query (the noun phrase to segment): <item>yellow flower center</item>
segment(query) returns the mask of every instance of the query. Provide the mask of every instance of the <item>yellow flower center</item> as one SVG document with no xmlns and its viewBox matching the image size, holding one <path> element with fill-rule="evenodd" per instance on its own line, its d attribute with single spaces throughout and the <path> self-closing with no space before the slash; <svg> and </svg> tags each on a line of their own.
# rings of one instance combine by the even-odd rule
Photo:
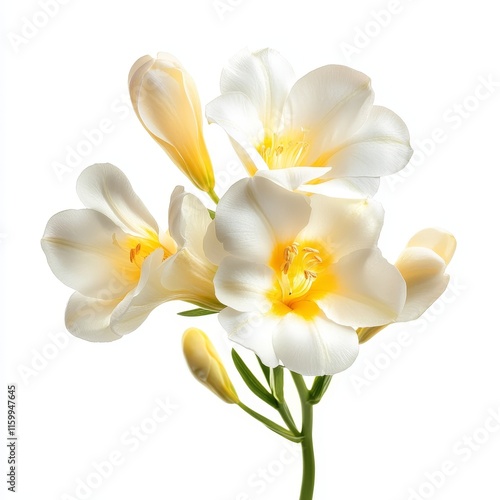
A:
<svg viewBox="0 0 500 500">
<path fill-rule="evenodd" d="M 176 252 L 176 245 L 172 238 L 168 237 L 167 246 L 163 245 L 159 240 L 158 235 L 151 233 L 148 238 L 129 235 L 127 234 L 125 238 L 118 239 L 114 233 L 112 237 L 114 245 L 118 246 L 121 250 L 125 252 L 130 263 L 134 264 L 139 272 L 145 260 L 151 253 L 160 248 L 163 249 L 163 260 L 165 260 Z"/>
<path fill-rule="evenodd" d="M 314 242 L 294 242 L 288 246 L 278 245 L 274 251 L 269 265 L 276 271 L 277 280 L 270 297 L 274 304 L 273 309 L 276 314 L 287 314 L 292 309 L 299 314 L 312 315 L 312 310 L 317 311 L 314 302 L 334 281 L 327 270 L 331 260 L 330 255 L 321 244 Z"/>
<path fill-rule="evenodd" d="M 303 165 L 302 160 L 309 148 L 309 144 L 306 140 L 306 131 L 296 133 L 292 136 L 282 136 L 274 133 L 266 134 L 263 140 L 256 148 L 270 169 L 279 169 Z"/>
</svg>

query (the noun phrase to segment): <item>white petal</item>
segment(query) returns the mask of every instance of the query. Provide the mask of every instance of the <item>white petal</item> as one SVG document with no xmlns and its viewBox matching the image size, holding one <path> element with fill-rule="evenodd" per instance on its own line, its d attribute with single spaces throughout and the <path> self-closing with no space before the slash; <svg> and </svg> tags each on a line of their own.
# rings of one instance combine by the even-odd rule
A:
<svg viewBox="0 0 500 500">
<path fill-rule="evenodd" d="M 126 232 L 147 237 L 151 232 L 158 233 L 157 223 L 133 189 L 129 181 L 120 169 L 108 163 L 106 164 L 95 164 L 85 169 L 78 178 L 76 189 L 79 197 L 85 206 L 100 212 L 105 215 Z"/>
<path fill-rule="evenodd" d="M 219 313 L 218 317 L 221 324 L 228 334 L 229 339 L 255 352 L 264 364 L 270 367 L 276 367 L 279 363 L 273 349 L 272 336 L 282 318 L 272 315 L 264 315 L 257 312 L 243 312 L 236 311 L 230 308 L 226 308 Z"/>
<path fill-rule="evenodd" d="M 207 228 L 212 221 L 207 209 L 199 199 L 192 194 L 184 192 L 184 190 L 181 186 L 177 186 L 172 193 L 169 209 L 169 232 L 180 247 L 189 247 L 192 252 L 201 257 L 204 257 L 203 242 Z"/>
<path fill-rule="evenodd" d="M 270 170 L 261 170 L 255 174 L 259 176 L 269 179 L 287 189 L 293 191 L 297 189 L 304 184 L 321 177 L 330 171 L 331 167 L 289 167 L 289 168 Z"/>
<path fill-rule="evenodd" d="M 168 292 L 172 300 L 183 300 L 204 308 L 212 310 L 221 310 L 223 307 L 216 297 L 213 283 L 216 267 L 206 259 L 201 259 L 190 251 L 188 248 L 183 248 L 174 255 L 165 261 L 161 281 L 163 286 Z"/>
<path fill-rule="evenodd" d="M 321 313 L 312 318 L 306 318 L 294 313 L 289 313 L 281 321 L 273 336 L 273 345 L 277 356 L 289 370 L 305 375 L 317 376 L 324 375 L 332 375 L 348 368 L 355 361 L 359 349 L 358 338 L 354 329 L 336 324 Z"/>
<path fill-rule="evenodd" d="M 317 297 L 316 302 L 330 319 L 340 324 L 354 327 L 375 326 L 391 323 L 397 319 L 404 305 L 406 296 L 406 284 L 398 270 L 384 259 L 378 249 L 363 249 L 352 253 L 344 257 L 330 269 L 333 280 L 333 290 Z"/>
<path fill-rule="evenodd" d="M 257 111 L 250 98 L 241 93 L 235 92 L 231 92 L 220 96 L 209 103 L 206 107 L 206 116 L 209 123 L 215 123 L 222 127 L 231 139 L 237 153 L 243 163 L 249 172 L 253 174 L 256 170 L 268 168 L 266 164 L 255 147 L 261 142 L 265 135 L 265 128 L 260 119 Z"/>
<path fill-rule="evenodd" d="M 375 177 L 393 174 L 402 169 L 411 158 L 413 151 L 409 143 L 409 133 L 405 124 L 398 115 L 384 107 L 374 106 L 367 120 L 359 130 L 346 141 L 336 148 L 330 159 L 326 160 L 326 164 L 333 167 L 329 175 L 331 178 L 344 177 L 368 176 Z"/>
<path fill-rule="evenodd" d="M 209 225 L 205 236 L 203 246 L 204 252 L 209 261 L 218 266 L 226 256 L 229 256 L 230 254 L 224 250 L 222 243 L 218 240 L 216 235 L 215 220 L 213 220 Z"/>
<path fill-rule="evenodd" d="M 245 260 L 267 263 L 274 249 L 278 242 L 291 244 L 299 232 L 308 223 L 310 212 L 309 200 L 306 196 L 288 191 L 269 180 L 261 177 L 240 180 L 231 187 L 222 198 L 218 205 L 216 219 L 216 231 L 217 237 L 223 244 L 226 251 Z"/>
<path fill-rule="evenodd" d="M 312 71 L 297 81 L 291 90 L 284 109 L 285 129 L 305 131 L 310 148 L 306 157 L 310 160 L 306 164 L 312 165 L 325 166 L 323 156 L 342 143 L 359 129 L 367 119 L 373 103 L 374 96 L 369 79 L 366 75 L 345 66 L 333 65 L 328 65 Z"/>
<path fill-rule="evenodd" d="M 93 342 L 109 342 L 121 338 L 121 335 L 114 332 L 110 327 L 110 317 L 121 299 L 109 300 L 104 300 L 87 297 L 76 292 L 70 298 L 66 310 L 65 317 L 66 327 L 70 333 L 79 338 Z"/>
<path fill-rule="evenodd" d="M 268 312 L 272 305 L 269 299 L 269 295 L 272 290 L 276 280 L 275 272 L 267 265 L 242 260 L 238 258 L 230 256 L 225 258 L 221 263 L 214 279 L 216 294 L 219 300 L 225 305 L 242 312 L 257 310 L 263 313 Z"/>
<path fill-rule="evenodd" d="M 146 258 L 142 264 L 140 280 L 136 288 L 131 291 L 116 307 L 111 317 L 111 327 L 114 332 L 120 335 L 128 334 L 136 329 L 143 323 L 154 308 L 168 300 L 172 300 L 169 294 L 161 284 L 162 267 L 163 249 L 157 249 Z"/>
<path fill-rule="evenodd" d="M 124 296 L 137 282 L 139 273 L 136 265 L 130 262 L 128 250 L 119 247 L 114 241 L 114 236 L 118 241 L 126 237 L 120 228 L 104 215 L 91 209 L 69 210 L 58 213 L 49 220 L 41 243 L 52 272 L 66 285 L 87 296 L 108 300 Z"/>
<path fill-rule="evenodd" d="M 380 178 L 374 177 L 346 177 L 344 178 L 327 180 L 317 184 L 306 184 L 301 187 L 300 191 L 316 194 L 322 194 L 331 197 L 358 199 L 367 197 L 371 197 L 376 194 L 380 185 Z"/>
<path fill-rule="evenodd" d="M 288 61 L 275 50 L 268 48 L 251 53 L 247 48 L 239 52 L 232 58 L 222 72 L 221 81 L 221 93 L 241 92 L 248 96 L 255 107 L 262 123 L 272 130 L 277 130 L 281 120 L 283 105 L 294 80 L 294 72 Z"/>
<path fill-rule="evenodd" d="M 308 224 L 297 237 L 298 241 L 314 241 L 319 242 L 335 261 L 352 252 L 359 249 L 372 247 L 376 244 L 383 224 L 384 212 L 381 204 L 372 199 L 353 199 L 331 198 L 320 195 L 312 195 L 311 200 L 311 216 Z"/>
<path fill-rule="evenodd" d="M 445 290 L 449 281 L 449 276 L 444 273 L 446 266 L 445 261 L 436 253 L 430 249 L 419 247 L 409 247 L 404 250 L 395 264 L 405 280 L 407 285 L 407 298 L 403 309 L 398 317 L 398 321 L 402 322 L 416 319 L 422 315 L 439 297 Z"/>
<path fill-rule="evenodd" d="M 430 249 L 442 258 L 447 266 L 453 257 L 456 247 L 456 240 L 452 234 L 444 230 L 436 228 L 427 228 L 416 233 L 410 240 L 407 245 L 407 247 L 422 247 Z"/>
</svg>

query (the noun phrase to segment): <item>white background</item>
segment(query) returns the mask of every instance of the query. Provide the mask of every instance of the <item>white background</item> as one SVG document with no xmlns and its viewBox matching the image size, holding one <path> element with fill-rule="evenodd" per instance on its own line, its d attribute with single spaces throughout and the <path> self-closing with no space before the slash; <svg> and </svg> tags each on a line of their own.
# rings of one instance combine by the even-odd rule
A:
<svg viewBox="0 0 500 500">
<path fill-rule="evenodd" d="M 227 364 L 244 401 L 266 412 L 242 387 L 230 363 L 230 347 L 215 317 L 195 321 L 174 316 L 185 304 L 168 304 L 156 310 L 139 330 L 119 341 L 104 345 L 87 343 L 64 333 L 63 313 L 70 291 L 51 274 L 39 243 L 48 217 L 63 209 L 80 207 L 74 188 L 77 176 L 87 164 L 110 161 L 121 168 L 159 221 L 165 223 L 169 194 L 175 185 L 188 183 L 144 131 L 128 106 L 127 74 L 130 67 L 139 56 L 165 50 L 176 55 L 196 78 L 204 104 L 218 95 L 219 72 L 227 59 L 240 48 L 276 47 L 290 60 L 299 76 L 323 64 L 347 64 L 371 76 L 377 103 L 395 110 L 407 123 L 417 155 L 403 173 L 386 180 L 377 196 L 387 210 L 381 245 L 386 256 L 395 258 L 409 237 L 420 228 L 437 225 L 449 229 L 457 236 L 458 248 L 449 270 L 452 285 L 435 307 L 417 322 L 394 326 L 364 345 L 353 368 L 337 376 L 316 412 L 317 500 L 499 499 L 500 423 L 493 424 L 492 414 L 500 420 L 498 302 L 498 164 L 500 85 L 498 17 L 491 1 L 365 0 L 360 2 L 229 0 L 176 1 L 69 0 L 44 18 L 41 1 L 3 1 L 1 49 L 4 69 L 2 79 L 1 260 L 3 353 L 7 383 L 18 384 L 18 499 L 125 499 L 288 500 L 298 498 L 301 470 L 300 457 L 279 438 L 233 406 L 227 406 L 195 382 L 185 366 L 180 347 L 180 336 L 188 325 L 204 326 Z M 109 130 L 84 158 L 58 178 L 53 167 L 107 118 Z M 206 131 L 222 188 L 235 162 L 223 134 L 212 128 Z M 122 457 L 104 479 L 95 472 L 95 465 L 111 458 Z M 171 415 L 157 424 L 166 413 L 158 407 L 157 399 L 170 401 Z M 142 425 L 144 442 L 133 441 L 131 432 Z M 1 419 L 6 434 L 6 404 Z M 90 480 L 91 490 L 76 486 Z M 444 464 L 448 475 L 435 474 Z M 488 91 L 482 82 L 495 82 Z M 25 27 L 32 21 L 45 26 Z"/>
</svg>

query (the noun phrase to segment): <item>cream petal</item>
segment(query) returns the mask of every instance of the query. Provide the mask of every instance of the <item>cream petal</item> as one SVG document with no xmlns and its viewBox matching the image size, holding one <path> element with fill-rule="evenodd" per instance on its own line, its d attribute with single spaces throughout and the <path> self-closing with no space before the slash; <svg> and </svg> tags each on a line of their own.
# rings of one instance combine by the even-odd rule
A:
<svg viewBox="0 0 500 500">
<path fill-rule="evenodd" d="M 397 320 L 401 322 L 413 320 L 421 316 L 440 296 L 445 291 L 449 281 L 449 276 L 444 273 L 446 266 L 446 262 L 437 253 L 430 249 L 419 247 L 410 247 L 405 249 L 399 257 L 395 265 L 405 280 L 407 287 L 407 295 L 405 305 Z M 442 249 L 447 253 L 446 249 Z"/>
<path fill-rule="evenodd" d="M 331 197 L 359 199 L 374 196 L 378 190 L 380 185 L 380 178 L 372 177 L 347 177 L 345 178 L 327 180 L 317 184 L 307 184 L 302 186 L 300 191 L 316 194 L 322 194 Z"/>
<path fill-rule="evenodd" d="M 224 307 L 220 304 L 215 295 L 213 280 L 216 271 L 216 267 L 206 259 L 201 259 L 187 248 L 183 248 L 174 255 L 165 261 L 162 273 L 161 281 L 162 285 L 169 294 L 172 300 L 182 300 L 210 310 L 218 311 Z"/>
<path fill-rule="evenodd" d="M 110 323 L 112 331 L 120 335 L 125 335 L 135 330 L 143 323 L 155 307 L 171 299 L 170 293 L 161 285 L 163 250 L 158 248 L 148 256 L 144 261 L 141 268 L 141 276 L 136 288 L 130 291 L 120 303 L 116 307 L 111 316 Z"/>
<path fill-rule="evenodd" d="M 196 84 L 189 72 L 187 72 L 181 62 L 173 55 L 165 52 L 158 52 L 155 64 L 159 69 L 171 68 L 175 68 L 182 72 L 185 90 L 190 102 L 195 115 L 194 115 L 198 124 L 202 124 L 202 108 Z"/>
<path fill-rule="evenodd" d="M 224 250 L 222 243 L 217 239 L 216 233 L 215 220 L 213 220 L 209 225 L 204 239 L 203 248 L 205 254 L 209 261 L 218 266 L 226 256 L 229 256 L 230 254 Z"/>
<path fill-rule="evenodd" d="M 282 318 L 272 315 L 264 315 L 255 311 L 251 312 L 240 312 L 230 308 L 226 308 L 219 313 L 218 317 L 221 324 L 228 334 L 229 339 L 255 352 L 266 366 L 272 367 L 276 367 L 279 363 L 273 348 L 272 336 Z"/>
<path fill-rule="evenodd" d="M 249 97 L 241 93 L 236 92 L 232 92 L 221 95 L 206 105 L 206 116 L 209 123 L 215 123 L 223 128 L 230 138 L 233 145 L 238 155 L 248 171 L 252 174 L 257 170 L 263 169 L 267 169 L 267 165 L 257 151 L 256 146 L 263 140 L 265 133 L 265 128 L 260 119 L 257 110 Z"/>
<path fill-rule="evenodd" d="M 200 189 L 207 190 L 213 186 L 213 174 L 210 158 L 203 137 L 201 107 L 195 84 L 191 77 L 177 60 L 168 54 L 160 54 L 160 58 L 154 61 L 151 66 L 147 66 L 145 71 L 132 78 L 129 87 L 134 110 L 144 127 L 163 148 L 176 164 Z"/>
<path fill-rule="evenodd" d="M 240 51 L 232 58 L 224 69 L 221 76 L 221 93 L 236 92 L 241 92 L 249 97 L 257 111 L 261 122 L 268 128 L 272 130 L 278 130 L 282 115 L 282 111 L 284 103 L 294 80 L 294 72 L 288 61 L 275 50 L 267 48 L 256 52 L 251 52 L 247 49 Z"/>
<path fill-rule="evenodd" d="M 327 166 L 325 160 L 334 148 L 345 141 L 361 127 L 368 117 L 374 100 L 374 94 L 371 88 L 370 79 L 364 74 L 345 66 L 335 65 L 328 65 L 312 71 L 297 81 L 291 90 L 284 108 L 284 130 L 303 130 L 306 134 L 306 140 L 310 144 L 310 148 L 305 159 L 306 165 Z"/>
<path fill-rule="evenodd" d="M 409 161 L 413 152 L 409 142 L 409 133 L 405 124 L 398 115 L 386 108 L 378 106 L 374 106 L 362 127 L 344 143 L 336 147 L 332 155 L 325 163 L 333 168 L 328 176 L 332 178 L 342 177 L 373 176 L 377 177 L 395 173 L 402 169 Z"/>
<path fill-rule="evenodd" d="M 293 242 L 296 236 L 309 220 L 310 210 L 309 201 L 306 196 L 288 191 L 270 180 L 260 177 L 255 177 L 251 179 L 244 179 L 237 182 L 228 190 L 219 203 L 216 218 L 216 232 L 218 240 L 222 242 L 225 250 L 245 260 L 267 263 L 276 245 L 280 242 L 289 244 Z"/>
<path fill-rule="evenodd" d="M 285 188 L 292 191 L 299 189 L 302 185 L 319 178 L 327 173 L 332 169 L 329 167 L 289 167 L 289 168 L 270 170 L 261 170 L 255 174 L 257 176 L 264 177 L 271 180 Z M 308 191 L 305 188 L 304 191 Z"/>
<path fill-rule="evenodd" d="M 136 265 L 130 262 L 128 250 L 120 247 L 116 242 L 122 240 L 125 236 L 121 229 L 107 217 L 99 212 L 89 209 L 67 210 L 54 215 L 48 222 L 41 243 L 52 272 L 66 285 L 78 291 L 84 295 L 101 299 L 112 299 L 124 296 L 134 286 L 138 279 L 138 270 Z"/>
<path fill-rule="evenodd" d="M 199 199 L 192 194 L 185 192 L 183 187 L 177 186 L 174 190 L 171 197 L 169 209 L 169 229 L 170 233 L 180 248 L 189 247 L 192 252 L 201 257 L 204 257 L 203 242 L 207 229 L 212 220 L 207 209 Z"/>
<path fill-rule="evenodd" d="M 448 266 L 454 254 L 456 247 L 456 240 L 452 234 L 444 230 L 437 228 L 427 228 L 416 233 L 410 240 L 407 245 L 407 247 L 421 247 L 428 248 L 441 257 Z"/>
<path fill-rule="evenodd" d="M 215 181 L 211 161 L 204 139 L 200 99 L 193 79 L 178 60 L 170 54 L 160 53 L 156 59 L 146 56 L 138 60 L 133 66 L 129 76 L 129 90 L 134 111 L 144 127 L 151 136 L 164 150 L 180 170 L 201 190 L 210 192 L 214 189 Z"/>
<path fill-rule="evenodd" d="M 286 315 L 279 324 L 273 335 L 273 344 L 276 355 L 289 370 L 305 375 L 315 376 L 326 375 L 332 375 L 348 368 L 355 361 L 359 349 L 358 338 L 354 329 L 336 324 L 321 313 L 312 318 L 305 318 L 292 312 Z"/>
<path fill-rule="evenodd" d="M 242 260 L 238 258 L 230 256 L 225 258 L 221 263 L 214 279 L 214 285 L 218 299 L 225 305 L 239 311 L 245 312 L 257 310 L 261 313 L 268 312 L 273 305 L 268 298 L 275 284 L 276 280 L 275 272 L 267 265 Z"/>
<path fill-rule="evenodd" d="M 87 297 L 77 292 L 75 292 L 70 298 L 66 308 L 65 317 L 66 329 L 75 336 L 84 340 L 95 342 L 108 342 L 120 339 L 121 336 L 113 331 L 110 326 L 110 319 L 114 310 L 119 303 L 121 299 L 109 300 L 104 300 Z"/>
<path fill-rule="evenodd" d="M 87 208 L 93 209 L 105 215 L 126 232 L 147 237 L 152 233 L 158 233 L 158 226 L 155 220 L 133 189 L 129 181 L 123 172 L 112 164 L 106 163 L 104 164 L 95 164 L 85 169 L 78 178 L 76 189 L 80 199 Z"/>
<path fill-rule="evenodd" d="M 332 288 L 328 291 L 318 289 L 318 295 L 315 301 L 330 319 L 340 324 L 355 327 L 375 326 L 387 324 L 396 321 L 404 305 L 406 296 L 406 284 L 398 270 L 385 260 L 378 249 L 362 249 L 345 256 L 329 268 L 332 279 Z"/>
<path fill-rule="evenodd" d="M 373 199 L 352 199 L 332 198 L 321 195 L 314 195 L 310 197 L 311 203 L 311 214 L 309 222 L 297 237 L 297 241 L 317 242 L 326 250 L 335 261 L 356 250 L 372 247 L 376 245 L 383 224 L 384 212 L 381 204 Z"/>
<path fill-rule="evenodd" d="M 154 64 L 154 60 L 150 55 L 145 55 L 140 58 L 134 63 L 129 72 L 128 81 L 129 87 L 133 88 L 137 90 L 140 84 L 140 81 L 149 68 Z M 131 97 L 134 104 L 137 101 L 138 97 L 136 94 L 131 93 Z"/>
</svg>

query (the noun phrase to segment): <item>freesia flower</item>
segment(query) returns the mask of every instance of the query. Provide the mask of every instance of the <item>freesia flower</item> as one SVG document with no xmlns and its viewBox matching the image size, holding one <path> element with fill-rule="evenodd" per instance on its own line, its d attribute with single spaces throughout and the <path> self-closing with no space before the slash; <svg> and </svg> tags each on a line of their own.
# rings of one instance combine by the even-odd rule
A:
<svg viewBox="0 0 500 500">
<path fill-rule="evenodd" d="M 151 136 L 164 150 L 181 171 L 189 178 L 194 185 L 214 197 L 215 180 L 211 160 L 204 141 L 201 108 L 199 96 L 193 79 L 176 58 L 166 53 L 160 53 L 156 59 L 149 56 L 143 56 L 132 66 L 129 76 L 129 87 L 132 104 L 139 120 Z"/>
<path fill-rule="evenodd" d="M 225 402 L 230 404 L 239 402 L 239 399 L 225 368 L 219 356 L 211 342 L 204 332 L 196 328 L 191 328 L 185 331 L 182 340 L 183 351 L 188 365 L 191 371 L 197 380 L 208 388 Z"/>
<path fill-rule="evenodd" d="M 383 221 L 383 211 L 380 204 L 373 200 L 336 199 L 320 195 L 307 196 L 289 191 L 267 179 L 257 176 L 235 183 L 220 200 L 215 219 L 215 236 L 209 229 L 205 242 L 207 255 L 219 265 L 214 281 L 217 298 L 228 307 L 219 313 L 220 321 L 232 340 L 254 351 L 267 366 L 275 367 L 281 361 L 288 369 L 306 375 L 334 374 L 350 366 L 358 354 L 358 339 L 355 328 L 390 323 L 399 316 L 405 301 L 405 283 L 398 270 L 384 259 L 376 246 Z"/>
<path fill-rule="evenodd" d="M 67 210 L 54 215 L 48 222 L 41 243 L 52 271 L 62 282 L 76 291 L 71 297 L 67 306 L 65 319 L 68 330 L 76 336 L 91 341 L 112 341 L 136 329 L 156 306 L 168 300 L 181 299 L 215 311 L 222 307 L 215 297 L 212 280 L 216 269 L 203 255 L 202 238 L 211 220 L 207 211 L 196 197 L 185 193 L 177 187 L 172 196 L 169 215 L 172 228 L 172 237 L 167 231 L 160 231 L 156 221 L 133 190 L 126 176 L 116 167 L 110 164 L 96 164 L 84 170 L 77 181 L 77 192 L 86 209 Z"/>
<path fill-rule="evenodd" d="M 237 153 L 251 176 L 262 169 L 267 175 L 284 185 L 297 184 L 297 188 L 310 192 L 372 194 L 378 189 L 379 177 L 397 172 L 407 164 L 412 154 L 407 127 L 395 113 L 381 106 L 373 106 L 374 94 L 368 76 L 346 66 L 329 65 L 315 69 L 294 83 L 294 73 L 288 62 L 277 51 L 266 49 L 257 52 L 241 51 L 230 60 L 221 77 L 221 96 L 208 104 L 206 112 L 209 122 L 216 123 L 225 129 Z M 303 174 L 304 178 L 298 183 L 296 177 Z M 297 172 L 292 172 L 296 167 L 303 167 Z"/>
<path fill-rule="evenodd" d="M 445 274 L 446 268 L 453 256 L 456 248 L 456 240 L 450 233 L 436 228 L 427 228 L 416 233 L 409 241 L 406 247 L 397 260 L 395 265 L 405 280 L 407 288 L 407 297 L 403 308 L 396 321 L 403 322 L 414 320 L 421 316 L 442 294 L 446 289 L 449 282 L 449 275 Z M 388 325 L 384 325 L 376 327 L 362 328 L 357 332 L 361 343 L 365 342 Z"/>
</svg>

